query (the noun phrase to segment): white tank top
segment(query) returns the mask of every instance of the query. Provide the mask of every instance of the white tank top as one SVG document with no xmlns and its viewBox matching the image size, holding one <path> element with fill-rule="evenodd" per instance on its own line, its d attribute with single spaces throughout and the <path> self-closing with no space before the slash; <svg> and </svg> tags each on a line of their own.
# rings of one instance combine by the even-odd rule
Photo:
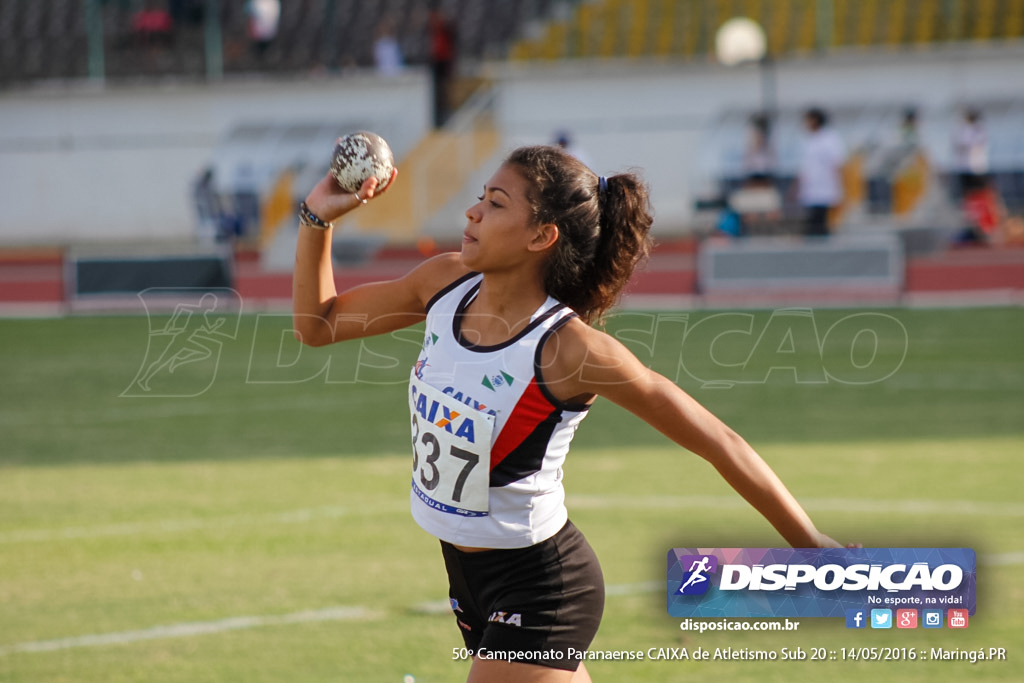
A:
<svg viewBox="0 0 1024 683">
<path fill-rule="evenodd" d="M 493 346 L 475 346 L 460 336 L 464 312 L 479 291 L 482 275 L 469 273 L 439 292 L 428 305 L 423 347 L 410 376 L 409 394 L 414 454 L 411 497 L 412 515 L 419 525 L 434 536 L 457 545 L 490 548 L 517 548 L 530 546 L 553 536 L 567 521 L 561 470 L 576 428 L 586 414 L 589 405 L 564 403 L 550 394 L 539 371 L 542 347 L 547 337 L 577 314 L 551 297 L 533 315 L 527 327 L 506 342 Z"/>
</svg>

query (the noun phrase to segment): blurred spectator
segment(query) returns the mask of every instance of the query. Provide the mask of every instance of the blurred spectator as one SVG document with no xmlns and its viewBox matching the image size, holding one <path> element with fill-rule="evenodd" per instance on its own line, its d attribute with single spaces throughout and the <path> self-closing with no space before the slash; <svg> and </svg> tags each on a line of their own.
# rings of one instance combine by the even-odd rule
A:
<svg viewBox="0 0 1024 683">
<path fill-rule="evenodd" d="M 886 144 L 885 155 L 883 161 L 884 167 L 891 177 L 907 159 L 919 150 L 919 136 L 917 126 L 918 119 L 916 108 L 909 107 L 904 110 L 899 127 L 894 138 Z"/>
<path fill-rule="evenodd" d="M 963 121 L 954 131 L 953 140 L 954 156 L 965 225 L 956 241 L 962 244 L 977 244 L 992 241 L 1004 219 L 1005 210 L 995 189 L 988 183 L 989 159 L 989 145 L 987 132 L 980 111 L 972 108 L 965 112 Z"/>
<path fill-rule="evenodd" d="M 386 16 L 379 24 L 374 44 L 374 61 L 378 73 L 385 76 L 393 76 L 399 74 L 403 67 L 403 56 L 394 29 L 394 22 L 391 16 Z"/>
<path fill-rule="evenodd" d="M 433 82 L 434 124 L 436 128 L 442 127 L 450 114 L 451 100 L 451 83 L 455 66 L 457 38 L 454 24 L 440 11 L 438 2 L 434 2 L 429 12 L 428 19 L 430 58 Z"/>
<path fill-rule="evenodd" d="M 222 224 L 222 239 L 241 238 L 251 237 L 260 222 L 260 197 L 255 170 L 250 162 L 244 161 L 236 165 L 230 205 L 230 211 L 223 211 Z"/>
<path fill-rule="evenodd" d="M 827 235 L 829 231 L 829 211 L 840 205 L 843 197 L 842 168 L 846 158 L 846 150 L 841 138 L 828 124 L 828 115 L 824 110 L 814 107 L 804 112 L 804 123 L 808 133 L 804 142 L 797 179 L 799 201 L 805 212 L 804 234 L 810 236 Z"/>
<path fill-rule="evenodd" d="M 760 113 L 751 117 L 750 124 L 750 137 L 743 158 L 743 167 L 745 178 L 748 182 L 762 184 L 773 180 L 776 168 L 776 157 L 770 137 L 770 119 L 766 114 Z"/>
<path fill-rule="evenodd" d="M 872 213 L 886 214 L 894 211 L 894 185 L 901 173 L 905 172 L 920 156 L 916 108 L 908 107 L 903 112 L 898 128 L 879 144 L 872 148 L 865 164 L 866 170 L 869 208 Z"/>
<path fill-rule="evenodd" d="M 742 185 L 727 196 L 727 208 L 718 228 L 732 236 L 772 233 L 776 231 L 782 216 L 782 199 L 775 182 L 776 158 L 770 135 L 770 119 L 766 114 L 758 113 L 751 117 L 748 143 L 743 156 L 744 179 Z"/>
<path fill-rule="evenodd" d="M 913 149 L 918 146 L 917 111 L 915 107 L 907 107 L 904 111 L 900 129 L 901 139 L 901 143 L 904 148 L 909 148 Z"/>
<path fill-rule="evenodd" d="M 554 144 L 563 149 L 567 152 L 575 157 L 589 168 L 591 166 L 586 154 L 574 141 L 571 134 L 568 130 L 560 130 L 555 133 L 554 140 Z"/>
<path fill-rule="evenodd" d="M 1000 241 L 1000 230 L 1007 217 L 1005 208 L 997 192 L 992 187 L 982 187 L 967 191 L 963 200 L 963 213 L 966 224 L 955 241 L 960 244 L 982 244 Z"/>
<path fill-rule="evenodd" d="M 166 8 L 159 6 L 152 2 L 148 2 L 144 7 L 133 14 L 132 19 L 132 32 L 137 44 L 142 46 L 169 45 L 173 40 L 173 23 L 172 16 Z"/>
<path fill-rule="evenodd" d="M 954 158 L 962 196 L 966 196 L 969 191 L 983 188 L 987 185 L 988 161 L 988 136 L 982 121 L 981 111 L 975 109 L 968 109 L 961 124 L 955 129 L 953 137 Z"/>
<path fill-rule="evenodd" d="M 224 238 L 223 213 L 220 198 L 216 190 L 214 167 L 207 167 L 200 172 L 193 185 L 193 200 L 197 218 L 197 237 L 200 243 L 207 244 L 219 241 Z"/>
<path fill-rule="evenodd" d="M 280 0 L 249 0 L 247 6 L 247 12 L 249 19 L 249 31 L 254 52 L 257 58 L 262 59 L 270 45 L 277 36 L 280 17 Z"/>
</svg>

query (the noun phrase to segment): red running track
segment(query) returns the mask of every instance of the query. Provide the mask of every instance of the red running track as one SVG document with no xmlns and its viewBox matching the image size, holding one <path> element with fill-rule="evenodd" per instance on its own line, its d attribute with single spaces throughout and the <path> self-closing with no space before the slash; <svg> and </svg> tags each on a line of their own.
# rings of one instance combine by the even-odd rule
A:
<svg viewBox="0 0 1024 683">
<path fill-rule="evenodd" d="M 909 300 L 955 303 L 959 298 L 1014 303 L 1024 303 L 1024 247 L 971 247 L 954 249 L 935 254 L 911 258 L 907 264 L 904 296 Z M 63 253 L 60 249 L 0 250 L 0 306 L 11 308 L 51 307 L 59 310 L 66 302 Z M 684 302 L 688 305 L 700 305 L 696 273 L 696 244 L 691 241 L 677 241 L 657 246 L 645 267 L 637 272 L 627 290 L 627 296 L 638 302 Z M 265 272 L 253 253 L 239 253 L 235 265 L 235 287 L 242 299 L 257 308 L 285 305 L 291 294 L 291 274 L 287 272 Z M 385 249 L 366 265 L 335 268 L 338 289 L 399 276 L 425 257 L 415 250 Z"/>
</svg>

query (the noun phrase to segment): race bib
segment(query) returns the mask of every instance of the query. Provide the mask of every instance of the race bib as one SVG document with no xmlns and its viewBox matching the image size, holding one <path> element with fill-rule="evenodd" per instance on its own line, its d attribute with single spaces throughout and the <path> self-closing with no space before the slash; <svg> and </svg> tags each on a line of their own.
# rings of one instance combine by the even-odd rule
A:
<svg viewBox="0 0 1024 683">
<path fill-rule="evenodd" d="M 472 408 L 418 379 L 413 372 L 410 381 L 409 395 L 413 452 L 412 487 L 417 496 L 429 507 L 446 513 L 471 517 L 480 517 L 488 515 L 490 455 L 491 438 L 494 426 L 494 416 Z"/>
</svg>

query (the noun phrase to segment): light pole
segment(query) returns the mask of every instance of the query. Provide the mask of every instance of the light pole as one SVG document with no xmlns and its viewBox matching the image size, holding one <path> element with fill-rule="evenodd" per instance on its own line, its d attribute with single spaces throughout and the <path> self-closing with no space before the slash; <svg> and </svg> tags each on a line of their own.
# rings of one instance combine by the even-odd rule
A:
<svg viewBox="0 0 1024 683">
<path fill-rule="evenodd" d="M 208 81 L 218 81 L 222 79 L 224 70 L 223 57 L 222 28 L 220 18 L 221 7 L 220 0 L 206 0 L 205 6 L 204 41 L 206 68 L 206 76 Z"/>
<path fill-rule="evenodd" d="M 90 80 L 102 83 L 105 77 L 104 40 L 102 9 L 100 5 L 100 0 L 86 0 L 85 7 L 85 20 L 87 31 L 88 61 L 88 75 Z"/>
<path fill-rule="evenodd" d="M 715 53 L 719 62 L 727 66 L 734 66 L 744 63 L 757 62 L 760 67 L 760 103 L 763 114 L 771 121 L 774 116 L 776 105 L 776 93 L 774 67 L 773 62 L 767 50 L 767 41 L 762 27 L 755 20 L 745 17 L 734 17 L 721 25 L 716 33 L 715 40 Z"/>
</svg>

